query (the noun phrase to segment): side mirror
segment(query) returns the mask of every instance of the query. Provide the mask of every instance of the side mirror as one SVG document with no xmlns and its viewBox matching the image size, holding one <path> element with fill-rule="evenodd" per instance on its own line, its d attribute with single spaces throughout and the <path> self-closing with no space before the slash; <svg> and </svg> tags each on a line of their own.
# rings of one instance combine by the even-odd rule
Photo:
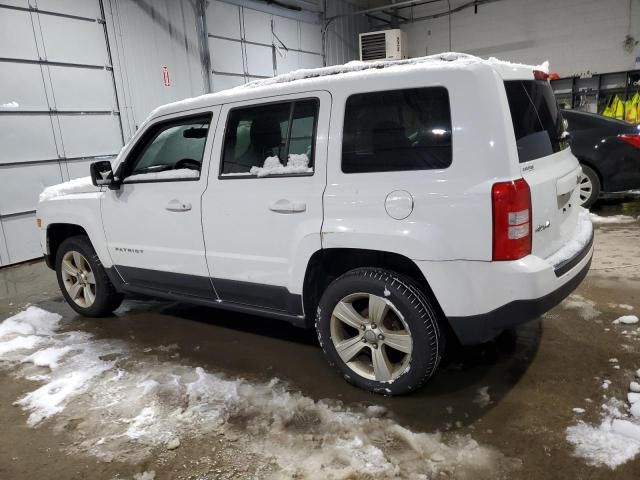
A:
<svg viewBox="0 0 640 480">
<path fill-rule="evenodd" d="M 94 186 L 110 186 L 114 181 L 114 176 L 111 164 L 111 162 L 107 160 L 95 162 L 90 165 L 90 170 L 92 182 Z"/>
</svg>

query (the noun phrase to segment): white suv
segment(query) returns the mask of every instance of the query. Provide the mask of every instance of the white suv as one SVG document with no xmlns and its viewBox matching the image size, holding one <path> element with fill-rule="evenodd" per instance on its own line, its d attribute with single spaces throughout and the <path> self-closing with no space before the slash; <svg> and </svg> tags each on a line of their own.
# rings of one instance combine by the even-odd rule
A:
<svg viewBox="0 0 640 480">
<path fill-rule="evenodd" d="M 377 392 L 399 395 L 419 388 L 433 373 L 442 357 L 446 333 L 466 345 L 487 341 L 506 328 L 536 318 L 566 297 L 584 278 L 591 262 L 593 231 L 588 215 L 579 206 L 578 187 L 582 169 L 565 144 L 563 123 L 545 74 L 533 67 L 455 54 L 446 54 L 409 61 L 361 63 L 296 72 L 229 90 L 163 106 L 154 111 L 114 162 L 102 161 L 91 164 L 92 182 L 80 179 L 44 190 L 38 210 L 42 247 L 49 266 L 55 268 L 64 297 L 77 312 L 90 317 L 111 314 L 127 293 L 149 295 L 282 319 L 303 327 L 315 327 L 328 361 L 352 384 Z"/>
</svg>

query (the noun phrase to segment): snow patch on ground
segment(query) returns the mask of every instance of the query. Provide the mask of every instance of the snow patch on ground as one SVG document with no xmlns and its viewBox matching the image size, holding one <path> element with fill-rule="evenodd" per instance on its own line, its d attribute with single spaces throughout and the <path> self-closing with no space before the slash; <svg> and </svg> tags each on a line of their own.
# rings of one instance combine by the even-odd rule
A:
<svg viewBox="0 0 640 480">
<path fill-rule="evenodd" d="M 623 224 L 632 223 L 636 221 L 637 219 L 633 217 L 624 215 L 600 216 L 594 213 L 589 212 L 589 215 L 592 222 L 597 225 L 614 224 Z"/>
<path fill-rule="evenodd" d="M 575 448 L 575 455 L 584 458 L 588 464 L 596 466 L 606 465 L 612 469 L 633 459 L 640 453 L 640 393 L 634 393 L 636 382 L 630 382 L 630 391 L 627 395 L 630 406 L 619 400 L 612 398 L 606 403 L 602 405 L 603 417 L 600 424 L 594 425 L 579 421 L 576 425 L 568 427 L 566 431 L 567 439 Z M 603 388 L 608 388 L 611 382 L 606 379 Z M 573 412 L 584 413 L 583 409 L 573 408 Z"/>
<path fill-rule="evenodd" d="M 629 325 L 638 323 L 640 321 L 638 317 L 635 315 L 626 315 L 620 317 L 613 321 L 614 324 L 624 324 Z"/>
<path fill-rule="evenodd" d="M 634 458 L 640 451 L 640 441 L 635 441 L 620 432 L 625 430 L 618 423 L 614 428 L 614 419 L 607 418 L 599 425 L 595 426 L 582 422 L 567 429 L 567 440 L 575 446 L 575 455 L 585 459 L 588 464 L 596 466 L 605 465 L 614 468 Z"/>
<path fill-rule="evenodd" d="M 87 193 L 99 191 L 99 187 L 94 186 L 92 183 L 91 177 L 87 176 L 71 180 L 60 184 L 49 186 L 42 191 L 39 196 L 39 201 L 42 202 L 58 197 L 74 193 Z"/>
<path fill-rule="evenodd" d="M 19 103 L 15 101 L 11 101 L 3 104 L 0 104 L 0 108 L 19 108 Z"/>
<path fill-rule="evenodd" d="M 567 299 L 562 302 L 562 307 L 565 309 L 573 309 L 577 310 L 580 317 L 586 320 L 591 320 L 601 315 L 601 312 L 595 308 L 596 304 L 595 302 L 584 297 L 578 294 L 572 294 Z"/>
<path fill-rule="evenodd" d="M 485 386 L 479 388 L 476 393 L 476 395 L 473 401 L 475 403 L 481 408 L 485 408 L 487 406 L 491 403 L 491 399 L 488 393 L 489 386 Z"/>
<path fill-rule="evenodd" d="M 573 257 L 581 251 L 582 251 L 593 235 L 593 226 L 587 210 L 579 206 L 580 210 L 578 213 L 578 224 L 576 228 L 576 231 L 569 242 L 565 244 L 557 251 L 545 259 L 552 265 L 557 265 Z"/>
<path fill-rule="evenodd" d="M 277 378 L 263 383 L 228 377 L 154 355 L 145 355 L 125 342 L 98 338 L 81 331 L 62 332 L 58 330 L 61 316 L 33 307 L 0 323 L 0 347 L 19 339 L 38 338 L 31 348 L 7 350 L 0 358 L 0 365 L 22 378 L 39 378 L 42 384 L 15 402 L 29 413 L 28 424 L 35 427 L 45 421 L 75 437 L 67 448 L 71 454 L 86 453 L 103 460 L 138 462 L 151 457 L 158 449 L 177 448 L 185 439 L 194 438 L 212 442 L 210 435 L 234 436 L 237 440 L 221 446 L 269 467 L 272 478 L 363 478 L 378 479 L 399 476 L 406 478 L 433 478 L 443 473 L 453 478 L 475 478 L 479 475 L 500 477 L 516 468 L 518 463 L 489 448 L 480 445 L 468 435 L 412 432 L 398 424 L 380 407 L 348 407 L 339 402 L 317 401 L 291 389 Z"/>
</svg>

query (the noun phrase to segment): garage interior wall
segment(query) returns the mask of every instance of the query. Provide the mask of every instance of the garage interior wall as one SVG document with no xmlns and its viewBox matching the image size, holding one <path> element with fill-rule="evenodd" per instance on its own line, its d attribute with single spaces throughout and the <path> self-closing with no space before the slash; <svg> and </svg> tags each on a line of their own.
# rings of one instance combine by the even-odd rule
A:
<svg viewBox="0 0 640 480">
<path fill-rule="evenodd" d="M 90 163 L 99 157 L 113 159 L 153 108 L 165 103 L 231 87 L 253 80 L 301 68 L 311 68 L 323 65 L 321 28 L 323 0 L 289 0 L 304 10 L 295 11 L 252 0 L 0 0 L 0 145 L 0 260 L 0 266 L 40 257 L 40 249 L 35 220 L 38 195 L 46 186 L 88 175 Z M 336 22 L 328 37 L 327 64 L 341 63 L 357 58 L 357 34 L 367 28 L 366 21 L 349 19 Z M 342 0 L 326 0 L 328 12 L 347 12 L 356 8 Z"/>
<path fill-rule="evenodd" d="M 449 48 L 449 20 L 447 16 L 401 26 L 407 33 L 410 56 L 415 57 L 450 50 L 464 52 L 484 57 L 494 56 L 516 62 L 538 64 L 549 59 L 552 71 L 564 76 L 579 75 L 587 72 L 596 73 L 620 71 L 638 68 L 635 58 L 640 55 L 638 45 L 631 53 L 624 50 L 622 44 L 628 32 L 639 40 L 640 36 L 640 0 L 504 0 L 478 6 L 477 15 L 472 7 L 453 14 L 451 18 L 451 48 Z M 416 18 L 447 10 L 447 1 L 401 10 L 404 15 Z M 469 0 L 451 0 L 451 7 L 455 8 Z"/>
<path fill-rule="evenodd" d="M 118 105 L 100 0 L 88 0 L 81 2 L 46 0 L 0 0 L 0 146 L 0 266 L 22 261 L 41 255 L 35 223 L 35 210 L 39 194 L 45 187 L 87 174 L 89 163 L 100 157 L 111 158 L 117 154 L 123 143 Z"/>
<path fill-rule="evenodd" d="M 339 18 L 330 23 L 326 36 L 326 65 L 333 65 L 342 64 L 349 61 L 359 59 L 359 43 L 358 34 L 369 31 L 369 21 L 364 15 Z M 362 9 L 362 5 L 358 6 L 348 1 L 336 0 L 325 0 L 325 17 L 348 14 Z"/>
</svg>

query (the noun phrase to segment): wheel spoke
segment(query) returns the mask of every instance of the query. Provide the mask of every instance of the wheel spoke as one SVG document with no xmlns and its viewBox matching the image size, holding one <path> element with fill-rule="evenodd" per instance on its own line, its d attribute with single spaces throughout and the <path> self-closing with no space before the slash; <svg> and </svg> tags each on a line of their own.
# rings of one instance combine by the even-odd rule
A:
<svg viewBox="0 0 640 480">
<path fill-rule="evenodd" d="M 411 337 L 409 333 L 405 333 L 385 332 L 384 337 L 383 343 L 391 348 L 407 354 L 411 353 L 412 347 L 412 341 Z"/>
<path fill-rule="evenodd" d="M 340 301 L 335 307 L 333 312 L 333 316 L 334 316 L 344 323 L 354 328 L 359 329 L 367 322 L 354 308 L 352 304 L 344 301 Z"/>
<path fill-rule="evenodd" d="M 368 316 L 371 321 L 377 324 L 380 324 L 387 314 L 389 307 L 388 303 L 382 298 L 375 295 L 369 295 L 369 311 Z"/>
<path fill-rule="evenodd" d="M 84 270 L 83 259 L 82 255 L 81 254 L 77 252 L 73 252 L 72 254 L 73 256 L 73 260 L 75 265 L 78 270 L 82 271 Z"/>
<path fill-rule="evenodd" d="M 85 302 L 87 306 L 91 305 L 94 301 L 95 300 L 95 296 L 91 289 L 92 288 L 88 285 L 83 286 L 83 294 Z"/>
<path fill-rule="evenodd" d="M 67 260 L 63 260 L 61 265 L 64 272 L 72 276 L 77 276 L 79 272 L 79 270 L 75 267 Z"/>
<path fill-rule="evenodd" d="M 360 335 L 344 340 L 337 344 L 335 346 L 337 352 L 343 361 L 346 363 L 350 361 L 362 350 L 365 345 L 362 341 L 362 337 Z"/>
<path fill-rule="evenodd" d="M 77 299 L 80 292 L 82 288 L 80 284 L 81 283 L 74 283 L 68 290 L 69 294 L 72 299 L 75 300 Z"/>
<path fill-rule="evenodd" d="M 86 273 L 86 278 L 88 283 L 94 285 L 95 285 L 95 277 L 93 272 L 89 271 L 87 272 Z"/>
<path fill-rule="evenodd" d="M 372 349 L 372 359 L 374 374 L 377 381 L 387 381 L 391 380 L 392 376 L 391 367 L 388 359 L 382 347 L 376 349 Z"/>
</svg>

